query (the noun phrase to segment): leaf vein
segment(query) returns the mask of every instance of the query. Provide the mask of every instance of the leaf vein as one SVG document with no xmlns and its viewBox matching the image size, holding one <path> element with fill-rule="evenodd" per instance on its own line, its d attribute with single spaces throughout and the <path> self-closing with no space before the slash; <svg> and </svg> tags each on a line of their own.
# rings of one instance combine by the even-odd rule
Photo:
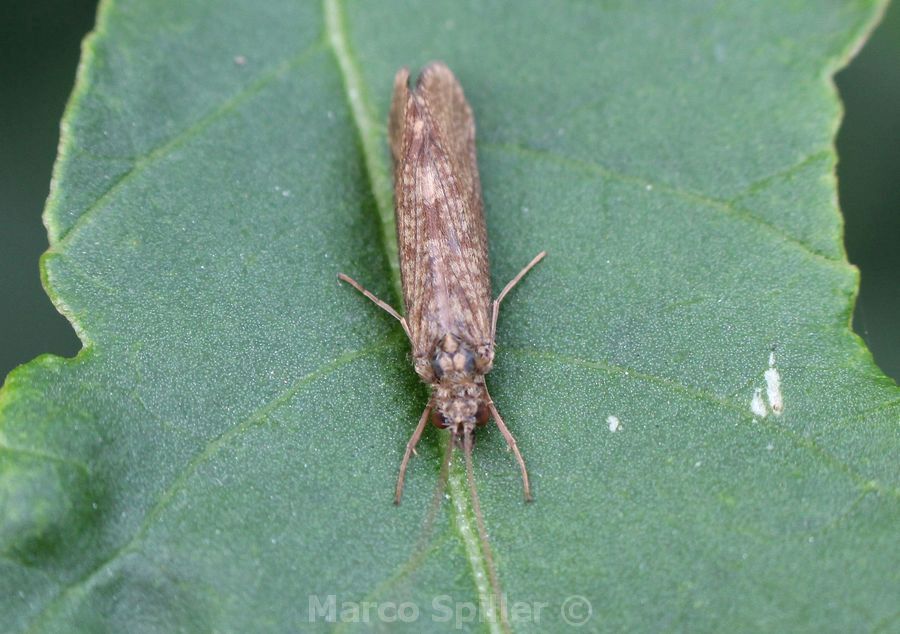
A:
<svg viewBox="0 0 900 634">
<path fill-rule="evenodd" d="M 51 453 L 37 450 L 29 448 L 12 446 L 0 443 L 0 451 L 4 451 L 13 454 L 19 454 L 38 459 L 61 463 L 74 467 L 82 471 L 87 475 L 90 475 L 90 471 L 86 465 L 78 461 Z"/>
<path fill-rule="evenodd" d="M 318 41 L 294 57 L 282 61 L 213 109 L 167 140 L 141 155 L 130 158 L 133 162 L 130 168 L 112 181 L 104 192 L 98 196 L 94 202 L 84 210 L 66 231 L 57 236 L 50 236 L 52 243 L 49 251 L 60 251 L 78 232 L 91 225 L 98 213 L 107 207 L 106 203 L 123 187 L 149 167 L 169 155 L 176 149 L 208 128 L 212 124 L 234 112 L 243 103 L 257 94 L 274 81 L 300 66 L 316 54 L 324 49 L 324 42 Z"/>
<path fill-rule="evenodd" d="M 571 171 L 601 176 L 610 180 L 642 186 L 664 192 L 690 202 L 701 204 L 703 207 L 730 217 L 745 221 L 756 227 L 763 235 L 788 243 L 804 253 L 814 261 L 844 268 L 850 267 L 843 259 L 833 258 L 815 249 L 803 241 L 789 234 L 782 228 L 770 223 L 749 211 L 729 201 L 712 197 L 700 192 L 678 187 L 617 171 L 595 163 L 562 156 L 553 152 L 531 148 L 520 144 L 508 142 L 481 142 L 479 148 L 507 152 L 549 161 Z"/>
<path fill-rule="evenodd" d="M 269 414 L 288 402 L 305 386 L 356 360 L 386 347 L 396 339 L 396 333 L 392 333 L 377 343 L 358 350 L 347 352 L 299 378 L 289 387 L 276 397 L 258 408 L 242 420 L 208 442 L 203 449 L 192 458 L 161 493 L 155 505 L 150 509 L 130 540 L 113 551 L 111 555 L 74 582 L 62 588 L 55 598 L 35 617 L 27 631 L 32 632 L 40 630 L 40 625 L 50 617 L 67 597 L 75 595 L 79 590 L 88 591 L 92 581 L 129 552 L 138 551 L 140 542 L 177 493 L 185 489 L 189 477 L 195 473 L 200 466 L 216 455 L 222 447 L 265 419 Z"/>
<path fill-rule="evenodd" d="M 729 204 L 735 204 L 739 200 L 755 194 L 763 190 L 776 180 L 788 177 L 795 173 L 800 171 L 816 161 L 827 157 L 833 154 L 832 150 L 828 149 L 813 152 L 795 163 L 783 169 L 752 182 L 730 199 Z"/>
<path fill-rule="evenodd" d="M 600 361 L 592 360 L 546 351 L 506 348 L 505 354 L 549 360 L 568 365 L 574 365 L 588 369 L 592 369 L 654 383 L 721 406 L 734 411 L 746 420 L 754 418 L 746 405 L 657 375 L 642 372 Z M 844 462 L 821 446 L 812 439 L 789 429 L 768 419 L 759 419 L 760 424 L 789 439 L 795 446 L 804 448 L 819 458 L 822 462 L 843 473 L 862 491 L 874 491 L 890 493 L 896 497 L 900 494 L 894 488 L 887 488 L 879 482 L 865 477 L 848 464 Z"/>
</svg>

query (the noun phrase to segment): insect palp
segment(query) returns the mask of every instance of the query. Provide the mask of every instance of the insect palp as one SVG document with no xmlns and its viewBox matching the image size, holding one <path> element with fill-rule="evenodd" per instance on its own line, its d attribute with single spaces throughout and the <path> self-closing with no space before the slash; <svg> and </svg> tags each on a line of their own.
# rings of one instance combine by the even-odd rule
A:
<svg viewBox="0 0 900 634">
<path fill-rule="evenodd" d="M 418 443 L 433 407 L 433 401 L 430 399 L 421 416 L 417 426 L 413 434 L 407 443 L 405 452 L 401 462 L 395 493 L 394 504 L 399 505 L 401 499 L 404 483 L 405 474 L 411 454 L 415 452 L 415 448 Z"/>
<path fill-rule="evenodd" d="M 533 498 L 531 493 L 528 475 L 524 460 L 519 450 L 515 439 L 507 427 L 499 413 L 485 386 L 485 393 L 487 397 L 487 405 L 494 420 L 504 437 L 507 443 L 508 449 L 512 451 L 520 467 L 523 483 L 525 502 L 531 502 Z"/>
</svg>

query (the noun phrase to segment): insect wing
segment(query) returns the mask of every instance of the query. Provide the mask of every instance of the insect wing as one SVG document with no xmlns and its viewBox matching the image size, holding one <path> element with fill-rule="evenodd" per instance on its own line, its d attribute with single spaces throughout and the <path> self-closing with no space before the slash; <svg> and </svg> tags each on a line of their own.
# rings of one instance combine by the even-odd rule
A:
<svg viewBox="0 0 900 634">
<path fill-rule="evenodd" d="M 448 333 L 457 334 L 476 346 L 488 341 L 490 336 L 489 314 L 491 298 L 485 226 L 474 142 L 475 129 L 471 110 L 454 75 L 443 64 L 432 64 L 423 71 L 414 90 L 407 89 L 408 73 L 404 68 L 397 74 L 390 120 L 391 149 L 394 156 L 396 218 L 405 307 L 416 356 L 429 355 L 437 339 Z"/>
</svg>

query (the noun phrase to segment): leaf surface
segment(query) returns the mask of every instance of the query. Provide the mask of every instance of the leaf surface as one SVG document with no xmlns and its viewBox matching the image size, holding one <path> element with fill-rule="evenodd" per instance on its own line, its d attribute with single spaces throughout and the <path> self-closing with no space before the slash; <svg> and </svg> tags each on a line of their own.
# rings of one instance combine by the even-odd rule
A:
<svg viewBox="0 0 900 634">
<path fill-rule="evenodd" d="M 86 45 L 45 216 L 51 243 L 42 265 L 46 290 L 86 343 L 75 360 L 44 356 L 10 374 L 0 396 L 0 625 L 2 631 L 326 631 L 330 595 L 340 629 L 446 630 L 459 615 L 461 630 L 503 630 L 497 623 L 465 620 L 491 589 L 461 469 L 456 463 L 432 530 L 424 530 L 446 439 L 429 428 L 410 469 L 403 506 L 390 504 L 399 458 L 428 395 L 415 379 L 400 326 L 335 279 L 342 270 L 396 304 L 398 286 L 385 123 L 394 71 L 442 58 L 458 76 L 475 111 L 495 289 L 542 249 L 550 253 L 504 303 L 490 387 L 529 465 L 537 502 L 523 505 L 518 472 L 495 426 L 479 434 L 475 455 L 477 482 L 499 577 L 515 631 L 559 631 L 592 605 L 585 631 L 858 631 L 896 628 L 899 394 L 848 327 L 859 276 L 846 261 L 835 193 L 833 139 L 841 110 L 830 77 L 857 48 L 883 8 L 882 2 L 702 3 L 471 2 L 179 3 L 107 0 Z M 362 602 L 415 606 L 414 622 L 390 623 L 392 612 L 341 612 Z M 775 416 L 765 391 L 777 370 L 784 413 Z"/>
</svg>

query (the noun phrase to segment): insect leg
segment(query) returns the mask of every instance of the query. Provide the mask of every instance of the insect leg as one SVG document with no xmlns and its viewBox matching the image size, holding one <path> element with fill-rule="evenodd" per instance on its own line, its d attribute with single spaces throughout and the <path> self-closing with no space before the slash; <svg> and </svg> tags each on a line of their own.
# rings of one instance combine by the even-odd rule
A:
<svg viewBox="0 0 900 634">
<path fill-rule="evenodd" d="M 487 403 L 492 416 L 497 424 L 507 443 L 509 448 L 514 454 L 521 470 L 526 503 L 533 500 L 531 493 L 527 470 L 522 456 L 519 450 L 515 439 L 505 424 L 490 396 L 485 385 L 485 393 L 487 397 Z"/>
<path fill-rule="evenodd" d="M 524 276 L 532 268 L 545 257 L 546 252 L 542 251 L 529 262 L 503 289 L 493 303 L 492 308 L 491 335 L 490 341 L 492 348 L 495 338 L 496 328 L 498 317 L 500 303 L 504 298 L 512 289 Z"/>
<path fill-rule="evenodd" d="M 394 503 L 399 505 L 402 494 L 405 474 L 410 456 L 414 452 L 426 424 L 431 411 L 433 407 L 432 401 L 429 401 L 424 410 L 417 426 L 415 430 L 407 443 L 406 448 L 400 467 L 396 489 Z"/>
<path fill-rule="evenodd" d="M 399 321 L 405 332 L 408 338 L 412 341 L 412 337 L 406 320 L 393 308 L 388 304 L 376 296 L 366 289 L 356 281 L 343 273 L 338 274 L 339 279 L 344 280 L 393 317 Z"/>
</svg>

